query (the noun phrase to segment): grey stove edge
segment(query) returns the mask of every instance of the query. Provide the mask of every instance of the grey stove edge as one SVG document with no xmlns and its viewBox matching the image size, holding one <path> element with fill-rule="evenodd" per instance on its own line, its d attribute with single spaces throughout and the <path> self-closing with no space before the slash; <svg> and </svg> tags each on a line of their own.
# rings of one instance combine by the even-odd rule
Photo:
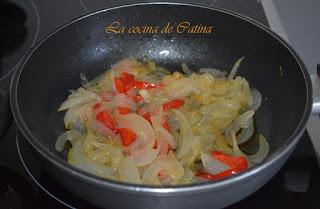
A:
<svg viewBox="0 0 320 209">
<path fill-rule="evenodd" d="M 308 3 L 297 0 L 285 0 L 281 1 L 265 0 L 260 0 L 266 15 L 270 28 L 291 44 L 301 57 L 311 75 L 315 77 L 316 66 L 320 61 L 320 54 L 316 50 L 320 48 L 320 43 L 319 39 L 320 35 L 320 24 L 318 20 L 320 19 L 320 13 L 317 11 L 320 6 L 320 1 L 316 0 L 307 1 Z M 312 115 L 309 120 L 306 126 L 309 136 L 314 147 L 319 164 L 320 164 L 320 119 L 318 115 Z M 314 91 L 320 91 L 320 89 L 314 89 Z"/>
</svg>

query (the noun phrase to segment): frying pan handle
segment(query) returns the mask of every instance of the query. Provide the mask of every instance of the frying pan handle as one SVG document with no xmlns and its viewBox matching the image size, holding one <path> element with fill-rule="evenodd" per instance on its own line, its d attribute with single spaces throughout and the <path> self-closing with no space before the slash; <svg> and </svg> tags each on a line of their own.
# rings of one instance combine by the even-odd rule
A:
<svg viewBox="0 0 320 209">
<path fill-rule="evenodd" d="M 311 75 L 312 84 L 313 90 L 313 101 L 312 114 L 315 115 L 320 115 L 320 64 L 318 64 L 317 67 L 317 74 L 315 74 Z"/>
</svg>

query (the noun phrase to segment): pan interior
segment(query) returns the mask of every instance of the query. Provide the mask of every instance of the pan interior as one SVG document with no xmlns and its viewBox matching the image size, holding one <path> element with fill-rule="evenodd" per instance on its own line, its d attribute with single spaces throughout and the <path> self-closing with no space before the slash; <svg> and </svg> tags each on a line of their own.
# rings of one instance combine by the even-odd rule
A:
<svg viewBox="0 0 320 209">
<path fill-rule="evenodd" d="M 65 159 L 65 153 L 57 153 L 53 147 L 57 138 L 64 130 L 63 123 L 64 112 L 57 112 L 57 108 L 67 98 L 68 90 L 80 87 L 80 73 L 82 72 L 89 78 L 93 78 L 103 72 L 120 59 L 131 56 L 141 58 L 146 56 L 169 69 L 177 69 L 183 61 L 192 69 L 197 69 L 201 67 L 211 67 L 229 71 L 236 60 L 242 56 L 246 57 L 239 70 L 239 75 L 246 77 L 250 85 L 260 90 L 263 96 L 263 102 L 256 114 L 256 125 L 258 132 L 262 133 L 270 142 L 272 152 L 278 147 L 286 145 L 289 137 L 295 130 L 304 113 L 304 109 L 308 105 L 307 96 L 307 89 L 301 68 L 297 60 L 283 44 L 264 30 L 246 21 L 223 12 L 184 5 L 150 5 L 120 8 L 95 14 L 74 22 L 60 30 L 45 41 L 34 52 L 25 64 L 20 76 L 17 91 L 19 108 L 23 119 L 34 136 L 55 155 Z M 169 33 L 165 34 L 158 33 L 154 34 L 105 34 L 105 27 L 115 21 L 119 21 L 122 26 L 143 25 L 165 26 L 168 22 L 174 25 L 184 22 L 189 22 L 193 25 L 212 25 L 215 31 L 210 34 Z"/>
</svg>

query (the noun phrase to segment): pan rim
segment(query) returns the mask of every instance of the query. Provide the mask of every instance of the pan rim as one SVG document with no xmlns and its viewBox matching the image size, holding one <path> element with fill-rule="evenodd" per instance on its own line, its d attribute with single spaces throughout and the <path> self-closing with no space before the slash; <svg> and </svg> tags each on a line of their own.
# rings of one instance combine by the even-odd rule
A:
<svg viewBox="0 0 320 209">
<path fill-rule="evenodd" d="M 298 54 L 295 51 L 286 41 L 277 34 L 262 24 L 250 18 L 228 10 L 215 7 L 210 7 L 201 5 L 185 3 L 154 2 L 152 3 L 142 3 L 123 5 L 100 10 L 75 18 L 52 32 L 35 46 L 24 59 L 21 65 L 14 73 L 10 87 L 10 103 L 14 118 L 20 131 L 26 139 L 38 153 L 53 165 L 73 176 L 88 181 L 98 187 L 106 187 L 113 190 L 124 192 L 128 192 L 144 194 L 163 195 L 174 194 L 178 195 L 185 194 L 195 194 L 195 192 L 202 192 L 216 190 L 222 190 L 227 187 L 241 183 L 244 180 L 248 180 L 248 176 L 252 178 L 260 174 L 294 148 L 298 141 L 305 127 L 307 121 L 311 113 L 312 101 L 312 89 L 310 75 Z M 301 118 L 294 132 L 288 138 L 284 146 L 278 147 L 263 163 L 253 167 L 244 172 L 216 182 L 210 182 L 198 184 L 175 186 L 166 187 L 142 185 L 138 185 L 108 180 L 88 173 L 72 166 L 52 152 L 47 148 L 34 136 L 22 117 L 18 101 L 18 89 L 20 77 L 25 65 L 36 50 L 45 42 L 57 33 L 72 24 L 81 20 L 101 13 L 123 8 L 139 6 L 148 6 L 150 5 L 172 5 L 193 7 L 206 9 L 214 12 L 218 12 L 235 17 L 240 20 L 248 23 L 264 31 L 281 43 L 297 62 L 304 77 L 306 93 L 306 104 Z"/>
</svg>

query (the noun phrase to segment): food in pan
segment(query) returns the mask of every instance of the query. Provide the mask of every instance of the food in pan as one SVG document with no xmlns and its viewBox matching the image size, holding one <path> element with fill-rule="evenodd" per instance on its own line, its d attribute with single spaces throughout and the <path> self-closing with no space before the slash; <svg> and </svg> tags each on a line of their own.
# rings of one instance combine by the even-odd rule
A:
<svg viewBox="0 0 320 209">
<path fill-rule="evenodd" d="M 130 183 L 154 185 L 172 185 L 187 184 L 206 181 L 216 181 L 241 172 L 262 161 L 268 155 L 269 147 L 267 140 L 261 135 L 254 131 L 254 118 L 255 112 L 261 104 L 261 95 L 258 90 L 250 88 L 246 79 L 235 74 L 243 58 L 239 59 L 234 65 L 229 74 L 212 68 L 202 68 L 195 72 L 189 69 L 186 64 L 181 64 L 181 70 L 171 72 L 147 59 L 139 61 L 133 58 L 127 58 L 118 62 L 108 71 L 90 81 L 83 74 L 79 75 L 84 85 L 76 90 L 72 90 L 66 101 L 61 104 L 58 111 L 66 111 L 64 118 L 64 124 L 67 131 L 61 134 L 56 141 L 56 149 L 61 152 L 69 145 L 67 160 L 72 165 L 95 175 L 109 179 Z M 241 150 L 241 145 L 253 140 L 258 143 L 258 151 L 252 155 Z"/>
</svg>

